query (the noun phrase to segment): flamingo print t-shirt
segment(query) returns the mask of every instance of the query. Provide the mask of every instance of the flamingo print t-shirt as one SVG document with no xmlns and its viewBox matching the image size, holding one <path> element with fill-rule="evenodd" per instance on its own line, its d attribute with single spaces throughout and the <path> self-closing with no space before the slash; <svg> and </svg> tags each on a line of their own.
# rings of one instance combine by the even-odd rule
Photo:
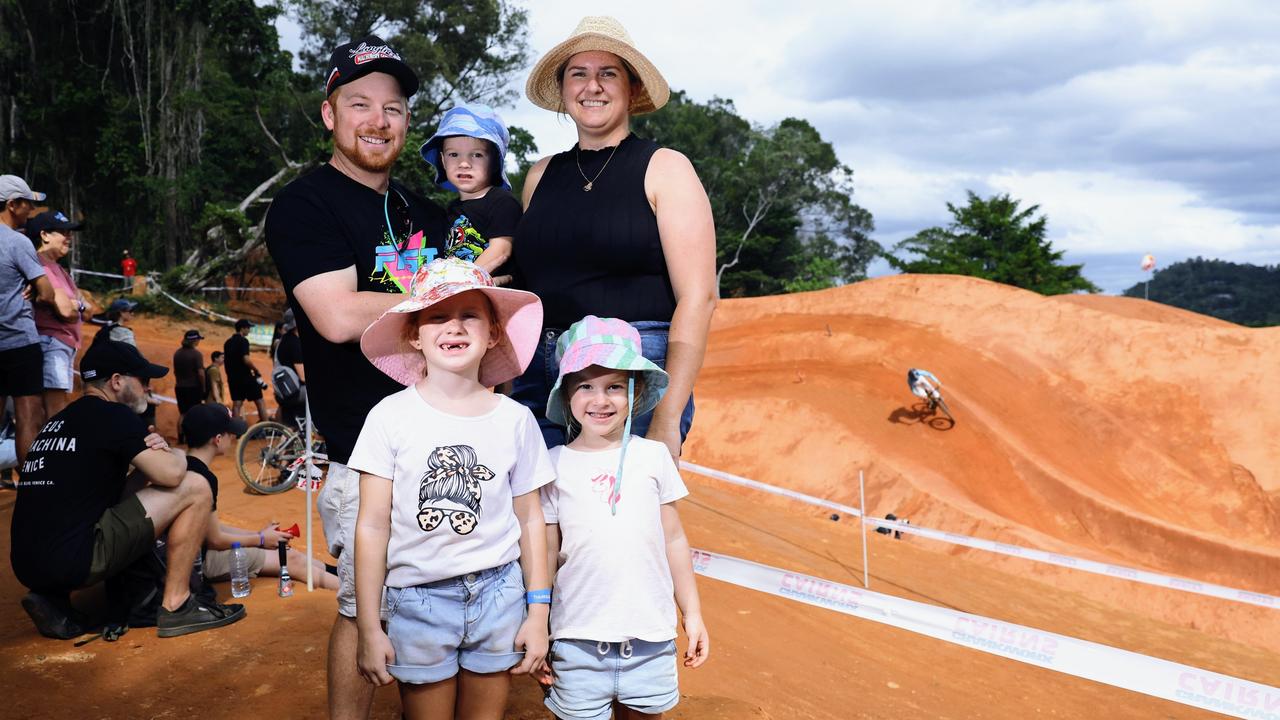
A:
<svg viewBox="0 0 1280 720">
<path fill-rule="evenodd" d="M 349 468 L 392 480 L 392 509 L 386 586 L 399 588 L 420 585 L 500 566 L 519 557 L 520 528 L 512 504 L 514 497 L 536 491 L 554 478 L 551 462 L 535 418 L 527 408 L 502 395 L 495 410 L 473 417 L 450 415 L 431 406 L 412 385 L 385 398 L 370 411 L 351 456 Z"/>
<path fill-rule="evenodd" d="M 630 639 L 659 642 L 676 638 L 673 587 L 659 507 L 689 494 L 665 444 L 632 435 L 628 446 L 621 487 L 615 481 L 620 449 L 588 453 L 560 446 L 550 450 L 557 480 L 542 489 L 542 506 L 546 523 L 560 526 L 561 542 L 551 610 L 551 638 L 617 642 Z M 618 493 L 616 516 L 610 510 L 610 496 Z"/>
</svg>

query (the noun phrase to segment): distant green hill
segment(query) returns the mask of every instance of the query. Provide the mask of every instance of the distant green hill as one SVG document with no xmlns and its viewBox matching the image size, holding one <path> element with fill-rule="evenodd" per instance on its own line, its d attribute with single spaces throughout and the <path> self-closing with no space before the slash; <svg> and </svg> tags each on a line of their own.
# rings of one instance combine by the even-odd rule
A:
<svg viewBox="0 0 1280 720">
<path fill-rule="evenodd" d="M 1150 284 L 1150 300 L 1192 311 L 1247 326 L 1280 326 L 1280 266 L 1262 266 L 1229 262 L 1198 257 L 1171 265 L 1155 272 Z M 1143 282 L 1126 289 L 1125 296 L 1142 298 L 1144 294 Z"/>
</svg>

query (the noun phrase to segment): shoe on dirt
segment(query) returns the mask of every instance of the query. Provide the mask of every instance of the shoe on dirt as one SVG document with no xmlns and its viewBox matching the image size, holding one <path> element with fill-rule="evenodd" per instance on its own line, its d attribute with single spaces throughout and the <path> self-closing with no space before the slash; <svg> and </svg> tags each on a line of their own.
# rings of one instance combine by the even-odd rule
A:
<svg viewBox="0 0 1280 720">
<path fill-rule="evenodd" d="M 87 632 L 87 628 L 72 619 L 69 600 L 65 598 L 58 598 L 32 592 L 22 598 L 21 605 L 30 617 L 40 634 L 46 637 L 63 640 L 74 638 Z"/>
<path fill-rule="evenodd" d="M 244 606 L 240 604 L 221 604 L 201 601 L 194 596 L 190 596 L 177 610 L 171 611 L 161 607 L 157 619 L 158 637 L 165 638 L 179 636 L 216 628 L 234 623 L 246 616 Z"/>
</svg>

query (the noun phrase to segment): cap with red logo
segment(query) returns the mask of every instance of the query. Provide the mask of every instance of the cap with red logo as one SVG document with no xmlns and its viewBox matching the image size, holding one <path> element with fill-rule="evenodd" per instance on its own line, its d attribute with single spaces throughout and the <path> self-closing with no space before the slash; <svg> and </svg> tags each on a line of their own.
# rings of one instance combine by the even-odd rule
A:
<svg viewBox="0 0 1280 720">
<path fill-rule="evenodd" d="M 374 72 L 383 72 L 391 75 L 397 79 L 405 96 L 410 97 L 417 92 L 419 85 L 418 76 L 387 43 L 377 36 L 371 35 L 339 46 L 332 52 L 325 90 L 326 96 L 331 95 L 338 87 Z"/>
</svg>

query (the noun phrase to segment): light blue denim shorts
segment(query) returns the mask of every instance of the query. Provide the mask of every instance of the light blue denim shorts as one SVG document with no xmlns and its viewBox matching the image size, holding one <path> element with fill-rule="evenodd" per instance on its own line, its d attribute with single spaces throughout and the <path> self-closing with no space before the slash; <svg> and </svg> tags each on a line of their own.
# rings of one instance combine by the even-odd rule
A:
<svg viewBox="0 0 1280 720">
<path fill-rule="evenodd" d="M 559 718 L 608 720 L 614 700 L 640 713 L 657 714 L 673 708 L 679 700 L 675 641 L 651 642 L 635 639 L 618 643 L 609 643 L 586 640 L 558 639 L 551 644 L 549 658 L 555 681 L 545 700 L 545 705 Z"/>
<path fill-rule="evenodd" d="M 438 682 L 457 675 L 460 667 L 474 673 L 485 674 L 509 670 L 523 659 L 523 652 L 515 650 L 515 638 L 525 618 L 525 591 L 521 567 L 516 560 L 505 565 L 424 585 L 402 588 L 386 587 L 387 631 L 395 653 L 395 663 L 388 665 L 388 672 L 400 682 L 422 684 Z"/>
</svg>

